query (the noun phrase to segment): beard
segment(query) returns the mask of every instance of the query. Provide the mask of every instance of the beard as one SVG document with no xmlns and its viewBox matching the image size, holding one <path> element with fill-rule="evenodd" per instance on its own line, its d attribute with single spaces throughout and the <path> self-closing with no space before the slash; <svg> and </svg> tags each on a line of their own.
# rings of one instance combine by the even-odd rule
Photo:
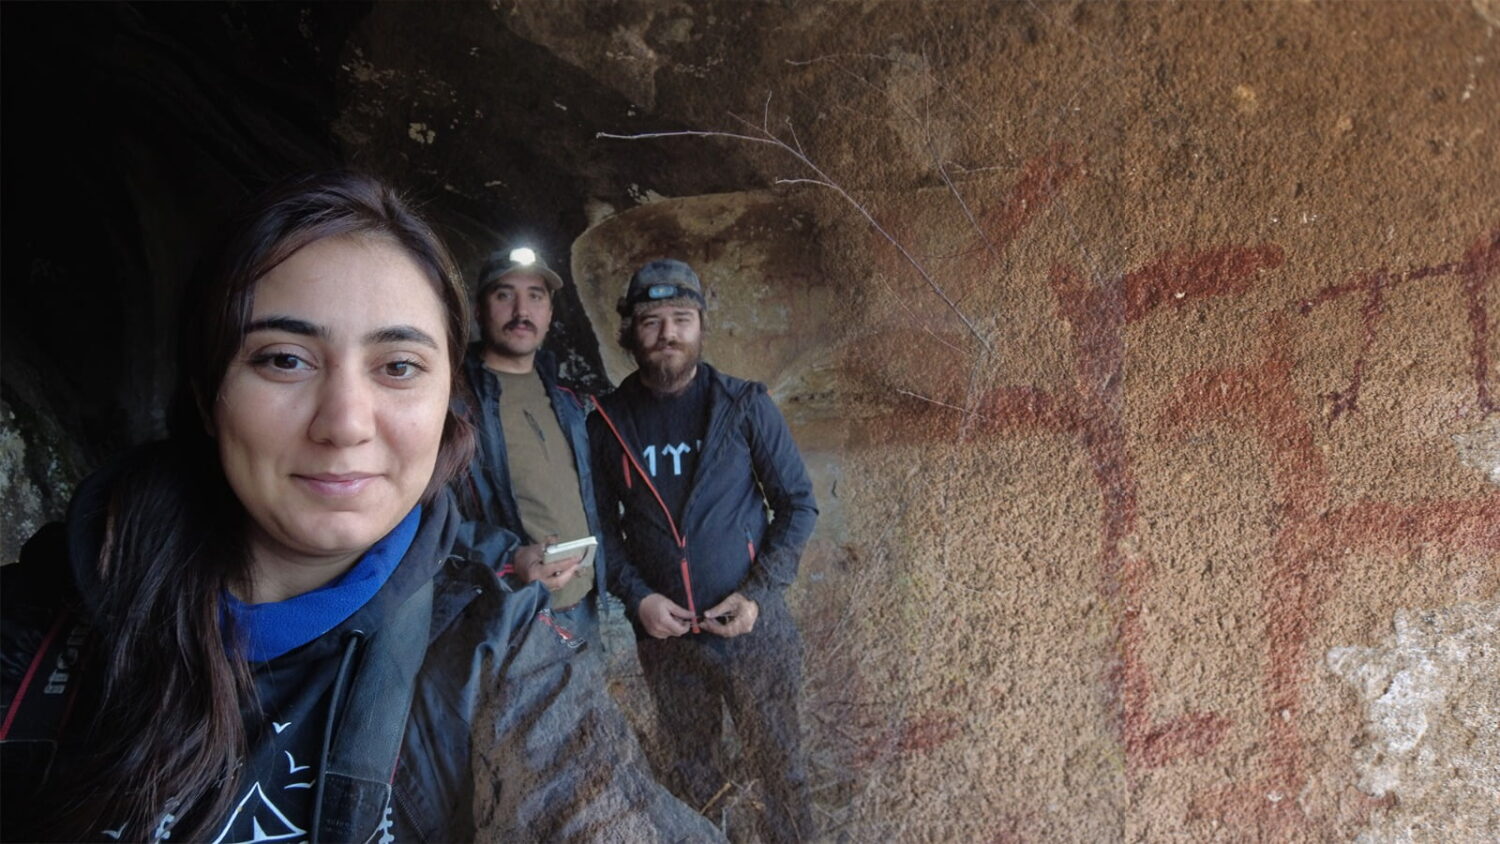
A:
<svg viewBox="0 0 1500 844">
<path fill-rule="evenodd" d="M 702 337 L 690 344 L 675 342 L 660 344 L 649 349 L 637 349 L 633 353 L 643 380 L 647 386 L 660 392 L 675 393 L 687 385 L 702 357 Z M 675 360 L 663 357 L 652 357 L 657 353 L 669 349 L 677 349 L 683 353 Z"/>
</svg>

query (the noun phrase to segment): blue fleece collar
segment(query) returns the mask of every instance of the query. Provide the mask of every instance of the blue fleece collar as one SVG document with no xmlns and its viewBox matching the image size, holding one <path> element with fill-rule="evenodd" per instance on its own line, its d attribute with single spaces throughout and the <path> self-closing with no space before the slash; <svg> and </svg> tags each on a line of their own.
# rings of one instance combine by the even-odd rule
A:
<svg viewBox="0 0 1500 844">
<path fill-rule="evenodd" d="M 226 591 L 225 605 L 246 645 L 246 658 L 255 663 L 275 658 L 316 639 L 346 620 L 367 603 L 387 581 L 411 546 L 421 519 L 422 508 L 418 504 L 400 523 L 368 550 L 352 568 L 336 579 L 315 590 L 278 602 L 248 605 Z"/>
</svg>

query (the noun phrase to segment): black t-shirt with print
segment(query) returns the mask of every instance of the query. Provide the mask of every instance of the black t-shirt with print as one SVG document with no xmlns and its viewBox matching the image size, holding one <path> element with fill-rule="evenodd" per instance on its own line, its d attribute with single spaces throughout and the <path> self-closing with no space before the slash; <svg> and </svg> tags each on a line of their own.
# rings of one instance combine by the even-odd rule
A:
<svg viewBox="0 0 1500 844">
<path fill-rule="evenodd" d="M 637 459 L 648 474 L 675 519 L 680 523 L 684 505 L 691 489 L 708 417 L 708 381 L 699 370 L 687 388 L 676 396 L 656 396 L 643 387 L 630 407 L 637 434 Z"/>
</svg>

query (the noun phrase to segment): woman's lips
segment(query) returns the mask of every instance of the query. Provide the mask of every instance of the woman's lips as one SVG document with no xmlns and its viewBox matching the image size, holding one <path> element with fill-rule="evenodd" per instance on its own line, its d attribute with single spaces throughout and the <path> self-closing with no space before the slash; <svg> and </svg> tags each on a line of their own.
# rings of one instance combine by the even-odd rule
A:
<svg viewBox="0 0 1500 844">
<path fill-rule="evenodd" d="M 336 474 L 296 475 L 293 477 L 306 488 L 318 495 L 330 497 L 350 497 L 356 495 L 378 476 L 374 474 L 358 473 Z"/>
</svg>

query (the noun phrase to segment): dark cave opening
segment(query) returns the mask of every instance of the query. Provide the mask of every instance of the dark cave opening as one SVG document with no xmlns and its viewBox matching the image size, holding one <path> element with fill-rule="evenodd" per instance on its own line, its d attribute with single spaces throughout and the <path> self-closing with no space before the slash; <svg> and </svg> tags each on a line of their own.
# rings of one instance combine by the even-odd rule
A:
<svg viewBox="0 0 1500 844">
<path fill-rule="evenodd" d="M 417 37 L 424 49 L 381 56 L 395 66 L 371 89 L 362 60 L 384 40 L 400 40 L 405 27 L 370 20 L 373 3 L 83 4 L 5 4 L 3 11 L 3 144 L 0 155 L 3 304 L 3 425 L 14 432 L 4 508 L 16 516 L 0 544 L 0 557 L 14 559 L 20 541 L 43 522 L 59 516 L 74 483 L 93 466 L 127 446 L 163 436 L 172 387 L 176 300 L 203 241 L 240 198 L 287 174 L 342 165 L 368 170 L 405 189 L 436 224 L 468 277 L 491 250 L 522 244 L 534 247 L 567 279 L 570 243 L 589 225 L 589 204 L 628 208 L 635 182 L 721 191 L 742 173 L 730 161 L 691 175 L 662 151 L 591 146 L 594 132 L 621 127 L 672 128 L 548 52 L 500 27 L 474 28 L 485 8 L 460 6 Z M 571 284 L 563 292 L 548 341 L 563 362 L 563 380 L 594 392 L 606 387 L 595 334 Z M 452 64 L 480 52 L 495 56 L 479 74 Z M 439 127 L 443 142 L 424 146 L 418 125 Z M 459 136 L 448 131 L 461 117 L 477 125 Z M 394 10 L 398 19 L 422 14 L 415 5 Z M 462 81 L 459 87 L 435 81 L 441 74 Z"/>
</svg>

